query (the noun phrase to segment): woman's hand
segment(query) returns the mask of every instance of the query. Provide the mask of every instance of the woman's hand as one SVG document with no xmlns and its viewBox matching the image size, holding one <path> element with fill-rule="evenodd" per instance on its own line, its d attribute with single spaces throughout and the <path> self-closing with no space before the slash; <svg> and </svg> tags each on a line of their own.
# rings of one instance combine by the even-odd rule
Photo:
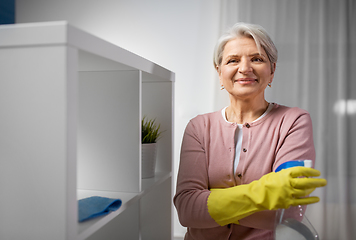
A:
<svg viewBox="0 0 356 240">
<path fill-rule="evenodd" d="M 289 208 L 290 206 L 305 205 L 318 202 L 319 197 L 306 197 L 318 187 L 324 187 L 327 183 L 326 179 L 314 178 L 308 178 L 320 176 L 320 171 L 311 168 L 301 167 L 292 167 L 294 168 L 285 169 L 277 173 L 273 172 L 267 174 L 259 179 L 248 184 L 241 185 L 230 188 L 222 189 L 211 189 L 211 193 L 208 199 L 208 209 L 211 216 L 219 225 L 223 226 L 232 223 L 238 224 L 239 220 L 256 212 L 266 210 L 276 210 L 282 208 Z"/>
</svg>

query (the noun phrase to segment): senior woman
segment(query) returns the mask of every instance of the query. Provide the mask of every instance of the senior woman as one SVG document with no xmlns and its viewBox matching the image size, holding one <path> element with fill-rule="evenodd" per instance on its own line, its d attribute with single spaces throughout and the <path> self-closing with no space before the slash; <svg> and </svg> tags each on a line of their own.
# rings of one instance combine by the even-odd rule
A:
<svg viewBox="0 0 356 240">
<path fill-rule="evenodd" d="M 251 239 L 274 239 L 273 228 L 275 210 L 292 206 L 309 204 L 319 201 L 319 197 L 307 197 L 315 188 L 326 185 L 326 180 L 317 178 L 298 178 L 302 176 L 309 177 L 319 176 L 320 172 L 312 168 L 295 167 L 275 173 L 274 171 L 281 163 L 292 160 L 305 159 L 315 160 L 311 118 L 307 111 L 297 108 L 292 108 L 265 101 L 264 92 L 267 86 L 271 86 L 277 62 L 277 49 L 264 29 L 260 26 L 243 23 L 237 23 L 219 39 L 214 52 L 214 65 L 219 76 L 221 88 L 226 90 L 230 98 L 230 105 L 219 111 L 198 116 L 192 119 L 187 125 L 182 142 L 180 164 L 174 201 L 181 224 L 187 227 L 186 240 Z"/>
</svg>

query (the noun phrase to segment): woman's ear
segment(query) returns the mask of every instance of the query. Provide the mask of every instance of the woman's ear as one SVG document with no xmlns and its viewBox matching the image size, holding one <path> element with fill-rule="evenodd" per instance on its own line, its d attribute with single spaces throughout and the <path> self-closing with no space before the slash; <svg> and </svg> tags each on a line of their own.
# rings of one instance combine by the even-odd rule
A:
<svg viewBox="0 0 356 240">
<path fill-rule="evenodd" d="M 221 71 L 219 66 L 216 66 L 215 68 L 218 74 L 218 76 L 221 83 L 221 77 L 220 79 Z"/>
<path fill-rule="evenodd" d="M 273 63 L 272 66 L 272 70 L 271 74 L 274 74 L 276 69 L 276 63 Z"/>
<path fill-rule="evenodd" d="M 273 80 L 275 71 L 276 69 L 276 63 L 273 63 L 272 65 L 271 74 L 271 78 L 269 84 L 271 84 Z"/>
</svg>

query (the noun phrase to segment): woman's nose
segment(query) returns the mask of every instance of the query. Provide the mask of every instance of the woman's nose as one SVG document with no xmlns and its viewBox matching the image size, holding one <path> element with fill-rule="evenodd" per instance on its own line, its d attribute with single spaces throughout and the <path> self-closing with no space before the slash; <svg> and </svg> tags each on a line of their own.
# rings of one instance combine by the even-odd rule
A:
<svg viewBox="0 0 356 240">
<path fill-rule="evenodd" d="M 246 60 L 241 60 L 238 68 L 238 72 L 242 74 L 248 73 L 252 71 L 252 67 L 250 62 Z"/>
</svg>

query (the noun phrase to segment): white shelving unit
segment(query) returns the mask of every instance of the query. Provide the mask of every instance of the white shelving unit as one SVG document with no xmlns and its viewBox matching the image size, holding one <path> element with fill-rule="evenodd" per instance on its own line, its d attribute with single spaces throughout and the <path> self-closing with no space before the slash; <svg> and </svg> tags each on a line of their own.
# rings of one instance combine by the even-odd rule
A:
<svg viewBox="0 0 356 240">
<path fill-rule="evenodd" d="M 112 239 L 133 239 L 162 240 L 172 239 L 172 170 L 173 148 L 173 113 L 174 73 L 167 70 L 145 59 L 63 22 L 6 25 L 0 26 L 0 190 L 0 239 L 49 239 L 53 240 Z M 155 118 L 165 132 L 162 139 L 158 142 L 158 155 L 155 178 L 141 179 L 141 120 L 144 115 L 150 118 Z M 122 199 L 122 205 L 118 210 L 107 215 L 78 224 L 78 211 L 77 200 L 91 196 L 101 196 Z"/>
</svg>

